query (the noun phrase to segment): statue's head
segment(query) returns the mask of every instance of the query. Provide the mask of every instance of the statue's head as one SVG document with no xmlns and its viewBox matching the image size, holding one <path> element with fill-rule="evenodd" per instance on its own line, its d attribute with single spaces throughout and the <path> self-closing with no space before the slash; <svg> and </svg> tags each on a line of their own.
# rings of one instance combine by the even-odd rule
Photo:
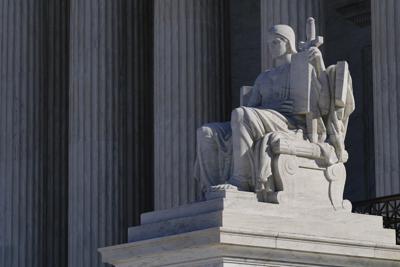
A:
<svg viewBox="0 0 400 267">
<path fill-rule="evenodd" d="M 292 28 L 288 25 L 284 25 L 278 24 L 280 25 L 275 25 L 271 27 L 268 31 L 269 35 L 268 41 L 271 55 L 274 58 L 287 54 L 292 54 L 297 52 L 295 42 L 295 34 Z"/>
</svg>

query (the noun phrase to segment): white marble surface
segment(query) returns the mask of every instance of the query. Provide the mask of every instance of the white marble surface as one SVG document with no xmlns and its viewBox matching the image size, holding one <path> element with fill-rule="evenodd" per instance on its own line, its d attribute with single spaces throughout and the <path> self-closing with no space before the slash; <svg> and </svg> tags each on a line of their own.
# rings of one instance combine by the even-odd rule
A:
<svg viewBox="0 0 400 267">
<path fill-rule="evenodd" d="M 229 188 L 224 196 L 211 195 L 209 200 L 183 206 L 169 210 L 146 213 L 142 215 L 142 225 L 130 228 L 129 235 L 131 243 L 100 249 L 103 261 L 119 266 L 259 266 L 400 266 L 400 247 L 395 245 L 395 235 L 393 230 L 383 229 L 381 217 L 347 213 L 342 211 L 304 210 L 292 209 L 283 205 L 258 202 L 254 193 L 237 191 Z"/>
</svg>

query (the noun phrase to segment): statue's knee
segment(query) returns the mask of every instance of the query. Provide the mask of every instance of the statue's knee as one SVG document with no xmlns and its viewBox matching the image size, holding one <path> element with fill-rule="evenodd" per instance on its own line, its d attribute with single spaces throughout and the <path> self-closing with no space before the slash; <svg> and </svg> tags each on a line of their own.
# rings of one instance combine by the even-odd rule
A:
<svg viewBox="0 0 400 267">
<path fill-rule="evenodd" d="M 241 123 L 243 122 L 243 118 L 244 114 L 243 108 L 239 108 L 241 107 L 237 108 L 236 108 L 232 111 L 231 116 L 231 123 L 235 124 L 237 123 Z"/>
<path fill-rule="evenodd" d="M 197 130 L 197 138 L 208 138 L 212 137 L 213 133 L 212 129 L 210 129 L 212 128 L 206 125 L 204 125 L 200 127 Z"/>
</svg>

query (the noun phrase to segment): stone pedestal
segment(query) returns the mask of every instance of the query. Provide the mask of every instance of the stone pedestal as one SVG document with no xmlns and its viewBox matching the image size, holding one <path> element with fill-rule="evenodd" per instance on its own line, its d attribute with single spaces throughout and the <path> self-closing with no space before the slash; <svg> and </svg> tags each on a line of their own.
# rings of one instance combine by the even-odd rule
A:
<svg viewBox="0 0 400 267">
<path fill-rule="evenodd" d="M 395 245 L 395 231 L 382 228 L 382 217 L 356 214 L 343 210 L 339 211 L 331 211 L 288 206 L 258 202 L 254 193 L 238 191 L 234 189 L 227 189 L 207 193 L 205 201 L 182 206 L 172 209 L 142 214 L 140 226 L 129 229 L 129 243 L 100 249 L 103 261 L 118 266 L 277 266 L 400 266 L 400 246 Z"/>
</svg>

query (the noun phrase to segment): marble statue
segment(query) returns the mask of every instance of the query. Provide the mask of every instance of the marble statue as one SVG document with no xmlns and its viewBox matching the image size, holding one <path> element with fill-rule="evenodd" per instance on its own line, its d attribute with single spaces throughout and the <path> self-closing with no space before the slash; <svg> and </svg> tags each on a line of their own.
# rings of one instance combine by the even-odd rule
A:
<svg viewBox="0 0 400 267">
<path fill-rule="evenodd" d="M 355 109 L 351 77 L 345 60 L 326 68 L 319 46 L 323 44 L 323 37 L 316 36 L 314 18 L 308 18 L 306 28 L 307 40 L 296 45 L 295 33 L 289 25 L 275 25 L 269 29 L 269 50 L 273 59 L 273 67 L 261 73 L 252 87 L 246 86 L 242 88 L 241 106 L 232 111 L 230 122 L 210 123 L 199 128 L 197 132 L 197 156 L 195 166 L 195 175 L 205 190 L 230 185 L 244 191 L 255 191 L 261 201 L 280 203 L 312 203 L 313 205 L 332 206 L 336 209 L 342 208 L 349 209 L 348 202 L 342 200 L 346 175 L 344 165 L 348 158 L 344 144 L 349 116 Z"/>
</svg>

